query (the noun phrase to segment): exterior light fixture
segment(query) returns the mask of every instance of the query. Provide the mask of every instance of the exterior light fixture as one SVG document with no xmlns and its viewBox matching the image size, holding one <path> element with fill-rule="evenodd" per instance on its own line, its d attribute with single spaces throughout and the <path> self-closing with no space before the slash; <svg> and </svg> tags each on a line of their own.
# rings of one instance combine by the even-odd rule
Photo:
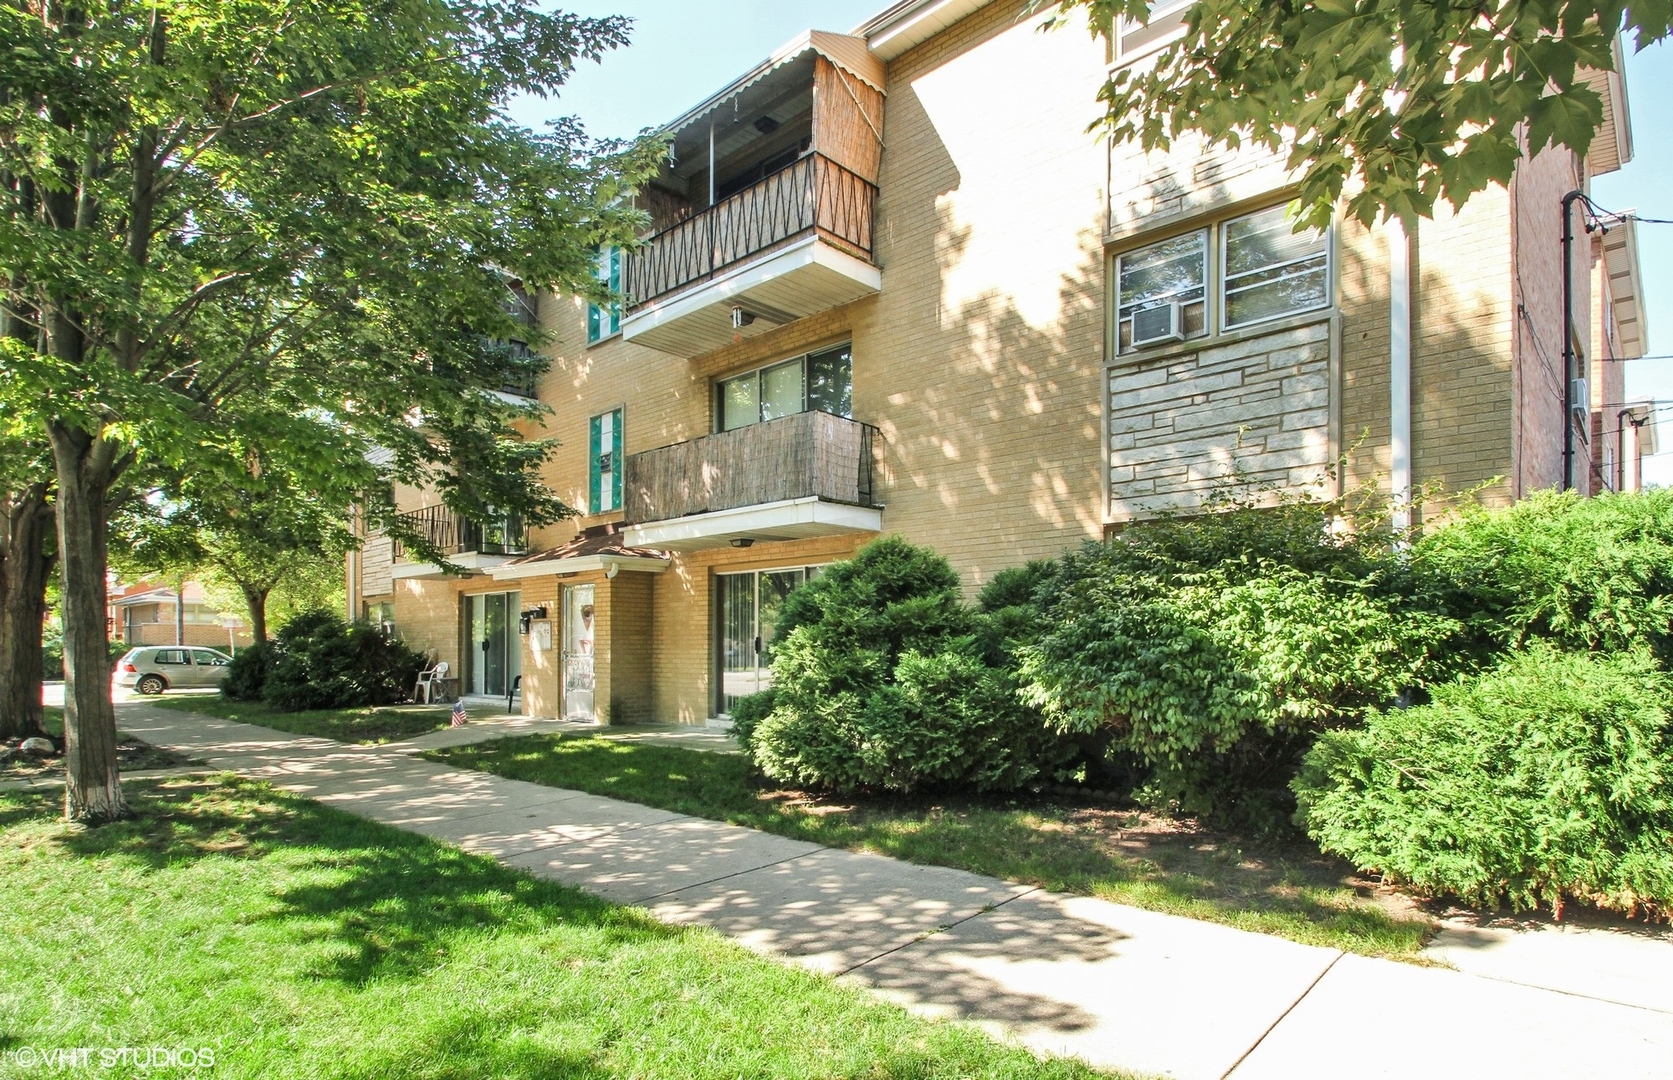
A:
<svg viewBox="0 0 1673 1080">
<path fill-rule="evenodd" d="M 729 542 L 732 547 L 742 549 L 751 547 L 755 541 L 749 537 L 738 537 L 730 540 Z"/>
</svg>

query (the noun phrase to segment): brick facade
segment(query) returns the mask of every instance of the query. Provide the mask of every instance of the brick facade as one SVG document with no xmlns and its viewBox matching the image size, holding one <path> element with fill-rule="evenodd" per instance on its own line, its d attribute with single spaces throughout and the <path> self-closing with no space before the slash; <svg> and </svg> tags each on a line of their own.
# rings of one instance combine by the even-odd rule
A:
<svg viewBox="0 0 1673 1080">
<path fill-rule="evenodd" d="M 552 414 L 528 433 L 560 440 L 545 479 L 581 516 L 533 535 L 537 550 L 567 542 L 577 529 L 620 522 L 620 511 L 593 514 L 587 503 L 589 417 L 621 407 L 627 455 L 710 434 L 717 379 L 840 342 L 853 343 L 853 418 L 876 426 L 875 472 L 883 529 L 946 553 L 972 594 L 999 569 L 1059 552 L 1152 512 L 1190 507 L 1231 474 L 1287 490 L 1340 485 L 1390 491 L 1390 280 L 1387 230 L 1343 219 L 1332 228 L 1328 307 L 1167 347 L 1116 354 L 1111 344 L 1112 260 L 1130 248 L 1284 202 L 1294 191 L 1278 157 L 1264 151 L 1209 149 L 1182 139 L 1169 154 L 1101 144 L 1085 132 L 1108 69 L 1102 45 L 1077 32 L 1044 33 L 1018 0 L 991 3 L 889 61 L 873 251 L 883 282 L 879 294 L 744 336 L 696 358 L 678 357 L 614 337 L 588 345 L 585 303 L 547 294 L 537 304 L 552 360 L 537 393 Z M 1412 237 L 1412 458 L 1415 484 L 1475 489 L 1493 503 L 1554 483 L 1561 415 L 1552 413 L 1546 353 L 1553 342 L 1555 201 L 1580 174 L 1572 155 L 1550 151 L 1524 163 L 1510 189 L 1496 188 L 1418 225 Z M 520 587 L 523 608 L 548 607 L 554 650 L 537 654 L 524 638 L 524 710 L 556 716 L 561 705 L 561 588 L 594 585 L 598 716 L 606 722 L 703 721 L 717 710 L 716 596 L 721 573 L 814 565 L 850 556 L 866 536 L 848 535 L 674 554 L 663 573 L 593 571 L 496 583 L 487 577 L 392 581 L 397 626 L 409 643 L 457 666 L 465 596 Z M 377 555 L 363 560 L 365 596 L 383 580 Z M 1582 319 L 1583 352 L 1602 328 Z M 1597 258 L 1585 245 L 1582 277 Z"/>
</svg>

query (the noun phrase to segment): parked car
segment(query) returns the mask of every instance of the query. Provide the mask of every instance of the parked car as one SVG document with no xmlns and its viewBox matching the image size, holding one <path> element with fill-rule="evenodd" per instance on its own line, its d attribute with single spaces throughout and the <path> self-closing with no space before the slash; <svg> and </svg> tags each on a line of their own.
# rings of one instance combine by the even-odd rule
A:
<svg viewBox="0 0 1673 1080">
<path fill-rule="evenodd" d="M 212 648 L 177 646 L 147 646 L 133 648 L 120 659 L 116 666 L 116 681 L 119 686 L 135 688 L 140 694 L 157 695 L 171 688 L 218 687 L 232 658 Z"/>
</svg>

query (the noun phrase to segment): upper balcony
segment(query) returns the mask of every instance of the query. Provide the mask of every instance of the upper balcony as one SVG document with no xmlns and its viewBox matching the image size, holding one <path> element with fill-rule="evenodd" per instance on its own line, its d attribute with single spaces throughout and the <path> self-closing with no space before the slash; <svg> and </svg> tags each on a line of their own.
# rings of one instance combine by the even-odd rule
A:
<svg viewBox="0 0 1673 1080">
<path fill-rule="evenodd" d="M 636 454 L 626 458 L 624 482 L 624 536 L 629 545 L 679 551 L 753 544 L 757 540 L 782 540 L 881 530 L 881 516 L 872 491 L 874 427 L 824 412 L 811 410 Z"/>
<path fill-rule="evenodd" d="M 651 213 L 654 231 L 642 247 L 626 255 L 621 286 L 626 300 L 622 337 L 681 356 L 695 356 L 756 333 L 878 292 L 882 281 L 873 256 L 873 220 L 882 143 L 883 68 L 858 38 L 812 31 L 671 125 L 671 160 L 640 194 L 640 205 Z"/>
<path fill-rule="evenodd" d="M 455 567 L 468 571 L 490 570 L 527 551 L 526 531 L 520 517 L 508 516 L 486 523 L 472 521 L 444 506 L 438 505 L 404 513 L 398 516 L 403 524 L 441 552 Z M 449 576 L 439 565 L 409 559 L 404 542 L 397 538 L 393 544 L 394 579 L 439 578 Z"/>
</svg>

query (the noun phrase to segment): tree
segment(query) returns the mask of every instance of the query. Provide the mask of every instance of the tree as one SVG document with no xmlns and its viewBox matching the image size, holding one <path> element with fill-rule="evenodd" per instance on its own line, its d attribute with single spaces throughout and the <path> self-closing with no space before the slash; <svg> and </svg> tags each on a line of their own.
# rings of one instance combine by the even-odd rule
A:
<svg viewBox="0 0 1673 1080">
<path fill-rule="evenodd" d="M 1155 57 L 1115 71 L 1099 93 L 1106 113 L 1098 125 L 1119 141 L 1138 139 L 1146 150 L 1164 148 L 1185 131 L 1234 147 L 1246 142 L 1288 152 L 1290 167 L 1302 169 L 1299 198 L 1303 224 L 1326 225 L 1346 190 L 1348 213 L 1367 224 L 1382 216 L 1431 216 L 1438 199 L 1457 207 L 1490 184 L 1507 184 L 1521 155 L 1560 145 L 1584 156 L 1603 118 L 1601 97 L 1585 81 L 1586 72 L 1614 70 L 1613 41 L 1624 24 L 1640 49 L 1669 35 L 1670 0 L 1509 0 L 1499 3 L 1449 3 L 1442 0 L 1333 0 L 1323 3 L 1259 0 L 1197 0 L 1184 15 L 1184 34 Z M 1095 35 L 1113 43 L 1121 21 L 1147 22 L 1148 0 L 1042 0 L 1040 6 L 1055 9 L 1050 26 L 1082 17 Z"/>
<path fill-rule="evenodd" d="M 479 343 L 518 333 L 503 305 L 509 274 L 528 285 L 608 299 L 591 272 L 599 243 L 630 243 L 642 219 L 619 196 L 655 164 L 656 145 L 595 148 L 572 121 L 537 134 L 509 123 L 501 108 L 513 93 L 551 94 L 581 60 L 623 43 L 626 22 L 541 12 L 531 0 L 256 0 L 235 6 L 201 0 L 118 1 L 90 7 L 7 0 L 0 9 L 0 265 L 4 309 L 31 330 L 0 342 L 0 412 L 31 419 L 53 457 L 66 656 L 66 815 L 93 823 L 127 815 L 117 772 L 105 642 L 105 583 L 111 491 L 136 465 L 163 474 L 246 472 L 242 446 L 286 440 L 301 483 L 323 483 L 384 447 L 393 477 L 435 487 L 461 513 L 513 512 L 538 525 L 568 511 L 533 475 L 551 447 L 519 439 L 514 422 L 529 415 L 493 396 L 506 371 Z M 374 493 L 368 512 L 390 517 Z"/>
<path fill-rule="evenodd" d="M 155 489 L 146 500 L 136 500 L 112 521 L 114 563 L 121 569 L 136 575 L 161 574 L 194 578 L 232 591 L 247 613 L 255 642 L 268 640 L 269 603 L 275 591 L 290 583 L 291 612 L 327 606 L 322 577 L 333 578 L 338 592 L 343 584 L 343 557 L 357 542 L 349 527 L 349 513 L 354 500 L 377 482 L 377 470 L 367 462 L 362 476 L 352 470 L 340 475 L 329 488 L 301 489 L 277 462 L 281 455 L 250 453 L 251 471 L 231 484 L 221 472 L 174 477 L 167 489 Z"/>
<path fill-rule="evenodd" d="M 51 478 L 40 445 L 0 435 L 0 740 L 12 740 L 42 733 L 41 683 L 44 675 L 42 629 L 46 608 L 46 589 L 53 565 Z"/>
</svg>

